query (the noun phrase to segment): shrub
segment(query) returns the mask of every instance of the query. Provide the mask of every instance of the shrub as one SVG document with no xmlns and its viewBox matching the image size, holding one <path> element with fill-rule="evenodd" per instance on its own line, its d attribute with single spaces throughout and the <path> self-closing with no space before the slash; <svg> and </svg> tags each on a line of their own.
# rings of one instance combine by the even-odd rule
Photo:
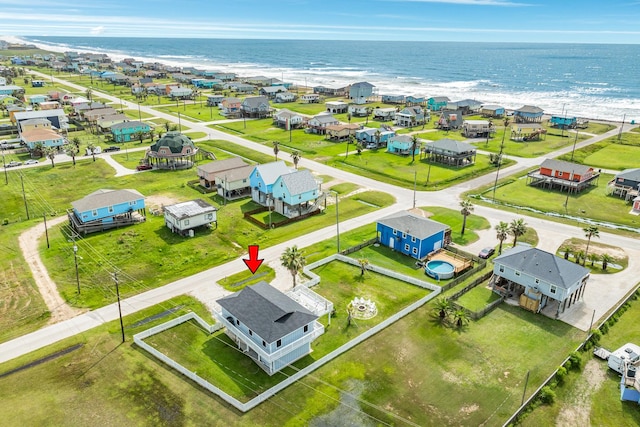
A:
<svg viewBox="0 0 640 427">
<path fill-rule="evenodd" d="M 603 335 L 607 334 L 609 330 L 609 326 L 608 323 L 604 323 L 600 328 L 600 330 Z"/>
<path fill-rule="evenodd" d="M 556 377 L 558 384 L 563 384 L 568 372 L 567 373 L 567 368 L 566 368 L 562 366 L 558 368 L 556 375 Z"/>
<path fill-rule="evenodd" d="M 4 225 L 8 225 L 9 223 L 9 222 L 8 218 L 4 218 L 2 224 Z"/>
<path fill-rule="evenodd" d="M 556 395 L 554 391 L 551 387 L 547 386 L 546 386 L 541 389 L 539 396 L 540 401 L 544 404 L 549 404 L 549 405 L 554 403 L 556 396 Z"/>
<path fill-rule="evenodd" d="M 583 361 L 579 354 L 579 353 L 575 352 L 575 351 L 570 354 L 568 362 L 572 363 L 571 364 L 571 368 L 574 370 L 581 370 Z"/>
</svg>

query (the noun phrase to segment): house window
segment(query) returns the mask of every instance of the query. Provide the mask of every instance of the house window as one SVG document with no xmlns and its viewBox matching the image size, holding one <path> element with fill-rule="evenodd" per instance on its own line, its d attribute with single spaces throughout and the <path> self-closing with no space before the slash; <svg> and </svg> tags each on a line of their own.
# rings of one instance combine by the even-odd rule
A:
<svg viewBox="0 0 640 427">
<path fill-rule="evenodd" d="M 184 224 L 187 225 L 189 225 L 189 220 L 187 220 L 189 219 L 185 220 Z"/>
<path fill-rule="evenodd" d="M 93 210 L 92 213 L 93 216 L 98 216 L 98 212 L 97 210 Z"/>
<path fill-rule="evenodd" d="M 109 206 L 108 208 L 108 212 L 111 213 L 115 212 L 114 211 L 114 210 L 113 206 Z"/>
<path fill-rule="evenodd" d="M 519 271 L 515 271 L 515 275 L 518 276 L 520 276 L 520 272 Z"/>
<path fill-rule="evenodd" d="M 308 324 L 307 326 L 306 324 L 303 329 L 304 334 L 305 333 L 308 332 L 309 328 Z"/>
<path fill-rule="evenodd" d="M 245 183 L 248 181 L 245 179 L 243 179 L 242 182 Z"/>
<path fill-rule="evenodd" d="M 414 247 L 412 251 L 413 254 L 416 255 L 418 254 L 418 249 Z"/>
<path fill-rule="evenodd" d="M 237 326 L 239 326 L 240 323 L 238 319 L 235 320 Z"/>
<path fill-rule="evenodd" d="M 550 293 L 552 294 L 556 294 L 557 292 L 557 287 L 555 285 L 551 285 L 550 288 Z"/>
<path fill-rule="evenodd" d="M 411 250 L 410 249 L 410 248 L 409 244 L 405 244 L 404 250 L 407 251 Z"/>
<path fill-rule="evenodd" d="M 133 206 L 136 205 L 136 201 L 130 201 L 129 204 L 129 206 Z"/>
<path fill-rule="evenodd" d="M 539 284 L 539 280 L 537 277 L 535 280 L 536 285 L 537 284 Z"/>
<path fill-rule="evenodd" d="M 499 270 L 499 272 L 504 272 L 504 266 L 500 265 Z"/>
<path fill-rule="evenodd" d="M 206 218 L 207 220 L 211 220 L 213 219 L 213 215 L 214 214 L 211 213 L 207 214 Z"/>
<path fill-rule="evenodd" d="M 397 230 L 394 229 L 393 231 L 393 235 L 397 235 Z"/>
<path fill-rule="evenodd" d="M 277 340 L 276 346 L 279 347 L 281 347 L 282 343 L 280 338 L 279 340 Z"/>
<path fill-rule="evenodd" d="M 252 336 L 253 334 L 252 330 L 249 329 L 249 335 Z"/>
<path fill-rule="evenodd" d="M 407 234 L 406 236 L 406 232 L 403 232 L 402 235 L 403 240 L 405 237 L 406 239 Z"/>
<path fill-rule="evenodd" d="M 416 241 L 416 240 L 415 236 L 413 236 L 412 235 L 411 240 L 414 244 Z"/>
<path fill-rule="evenodd" d="M 262 343 L 263 347 L 266 347 L 266 343 L 263 339 Z"/>
</svg>

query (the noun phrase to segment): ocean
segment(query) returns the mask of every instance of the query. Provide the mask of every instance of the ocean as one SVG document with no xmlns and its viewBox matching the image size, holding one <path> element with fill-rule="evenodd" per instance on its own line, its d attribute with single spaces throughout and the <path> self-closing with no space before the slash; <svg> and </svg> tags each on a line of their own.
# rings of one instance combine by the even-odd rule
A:
<svg viewBox="0 0 640 427">
<path fill-rule="evenodd" d="M 453 101 L 472 98 L 487 104 L 498 104 L 512 110 L 527 104 L 541 107 L 548 113 L 594 119 L 640 121 L 640 45 L 504 43 L 345 41 L 158 38 L 54 37 L 20 37 L 23 41 L 35 44 L 42 48 L 60 52 L 70 50 L 106 53 L 115 59 L 127 57 L 176 65 L 235 72 L 242 76 L 264 75 L 300 85 L 342 86 L 359 81 L 368 81 L 377 87 L 380 94 L 395 94 L 433 96 L 447 96 Z"/>
</svg>

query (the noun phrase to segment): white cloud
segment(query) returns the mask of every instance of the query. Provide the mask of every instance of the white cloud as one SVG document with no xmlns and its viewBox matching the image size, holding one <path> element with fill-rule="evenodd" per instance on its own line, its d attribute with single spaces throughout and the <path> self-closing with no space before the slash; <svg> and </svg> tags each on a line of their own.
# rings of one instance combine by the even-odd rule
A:
<svg viewBox="0 0 640 427">
<path fill-rule="evenodd" d="M 103 26 L 98 26 L 97 27 L 93 27 L 90 31 L 91 35 L 100 35 L 104 33 L 105 31 L 105 27 Z"/>
</svg>

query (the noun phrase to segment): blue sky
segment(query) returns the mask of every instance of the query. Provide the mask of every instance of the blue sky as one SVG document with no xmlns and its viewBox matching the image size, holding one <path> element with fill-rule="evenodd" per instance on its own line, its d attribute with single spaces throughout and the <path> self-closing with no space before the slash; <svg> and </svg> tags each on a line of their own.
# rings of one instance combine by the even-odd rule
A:
<svg viewBox="0 0 640 427">
<path fill-rule="evenodd" d="M 95 1 L 61 0 L 0 0 L 0 35 L 68 36 L 197 37 L 230 38 L 380 40 L 483 41 L 618 43 L 640 43 L 640 0 L 583 0 L 299 0 L 234 0 L 224 1 L 202 0 L 99 0 Z"/>
</svg>

